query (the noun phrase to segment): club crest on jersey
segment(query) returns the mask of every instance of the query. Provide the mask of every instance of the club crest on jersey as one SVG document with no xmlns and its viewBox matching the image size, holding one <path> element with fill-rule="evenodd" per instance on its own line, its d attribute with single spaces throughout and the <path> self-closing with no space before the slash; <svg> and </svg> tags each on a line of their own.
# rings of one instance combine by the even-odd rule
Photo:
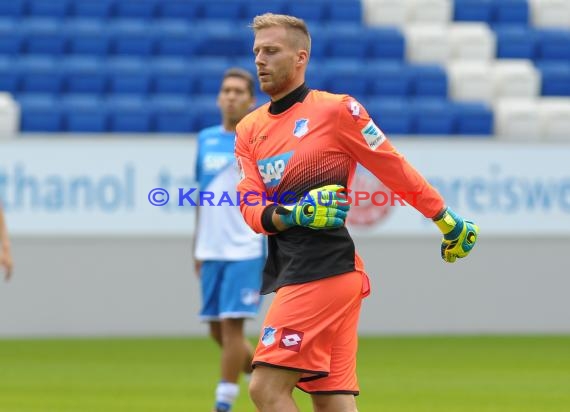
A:
<svg viewBox="0 0 570 412">
<path fill-rule="evenodd" d="M 371 118 L 368 123 L 364 127 L 361 131 L 361 133 L 371 150 L 374 150 L 383 143 L 386 138 L 385 136 L 378 126 L 377 127 Z"/>
<path fill-rule="evenodd" d="M 270 326 L 266 327 L 264 327 L 262 336 L 261 341 L 264 346 L 268 346 L 274 343 L 275 343 L 275 336 L 277 329 Z"/>
<path fill-rule="evenodd" d="M 267 188 L 277 186 L 280 182 L 287 164 L 289 160 L 293 154 L 293 150 L 289 152 L 283 153 L 269 158 L 258 160 L 257 162 L 259 173 L 263 180 L 263 182 Z"/>
<path fill-rule="evenodd" d="M 297 138 L 300 138 L 307 134 L 309 130 L 308 126 L 309 120 L 310 119 L 302 118 L 304 119 L 299 119 L 295 121 L 295 125 L 293 133 Z"/>
</svg>

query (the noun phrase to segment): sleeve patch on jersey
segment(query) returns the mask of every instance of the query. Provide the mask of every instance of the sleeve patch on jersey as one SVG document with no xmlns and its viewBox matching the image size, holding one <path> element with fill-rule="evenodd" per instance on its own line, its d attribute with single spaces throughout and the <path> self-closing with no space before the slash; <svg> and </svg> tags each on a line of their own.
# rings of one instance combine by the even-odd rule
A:
<svg viewBox="0 0 570 412">
<path fill-rule="evenodd" d="M 372 151 L 374 150 L 383 143 L 386 138 L 385 136 L 378 126 L 377 127 L 371 118 L 368 123 L 364 127 L 361 132 L 366 142 Z"/>
<path fill-rule="evenodd" d="M 347 104 L 347 108 L 349 112 L 355 121 L 359 120 L 360 119 L 360 115 L 361 109 L 360 105 L 357 101 L 353 100 L 350 100 Z"/>
</svg>

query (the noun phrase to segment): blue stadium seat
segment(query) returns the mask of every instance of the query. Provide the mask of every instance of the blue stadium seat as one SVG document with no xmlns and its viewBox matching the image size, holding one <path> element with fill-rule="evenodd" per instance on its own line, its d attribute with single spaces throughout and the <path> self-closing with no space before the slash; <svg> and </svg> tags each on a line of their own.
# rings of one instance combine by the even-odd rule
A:
<svg viewBox="0 0 570 412">
<path fill-rule="evenodd" d="M 21 17 L 25 12 L 25 0 L 11 0 L 9 1 L 4 1 L 0 2 L 0 17 L 4 17 L 17 18 Z"/>
<path fill-rule="evenodd" d="M 369 44 L 369 57 L 373 59 L 393 59 L 404 60 L 405 52 L 405 42 L 403 34 L 398 28 L 393 28 L 386 27 L 382 28 L 369 28 L 363 36 L 364 37 L 362 41 L 367 41 Z"/>
<path fill-rule="evenodd" d="M 147 23 L 141 20 L 132 20 L 114 19 L 108 26 L 108 31 L 111 38 L 111 53 L 120 56 L 130 56 L 147 57 L 153 55 L 155 51 L 155 38 Z"/>
<path fill-rule="evenodd" d="M 356 59 L 327 59 L 321 66 L 321 74 L 325 80 L 325 90 L 335 93 L 348 94 L 358 99 L 365 97 L 368 93 L 370 88 L 368 76 L 362 74 L 364 66 L 360 60 Z"/>
<path fill-rule="evenodd" d="M 196 55 L 205 56 L 234 57 L 252 55 L 252 38 L 251 33 L 245 29 L 238 31 L 227 26 L 224 30 L 216 30 L 211 27 L 206 27 L 203 29 L 194 31 L 193 35 L 197 42 L 196 51 Z"/>
<path fill-rule="evenodd" d="M 310 1 L 300 0 L 289 0 L 286 5 L 286 13 L 303 19 L 309 23 L 314 22 L 323 22 L 328 19 L 327 0 L 314 0 Z"/>
<path fill-rule="evenodd" d="M 337 0 L 329 2 L 329 7 L 328 20 L 331 22 L 347 22 L 362 23 L 362 2 L 359 0 Z"/>
<path fill-rule="evenodd" d="M 310 27 L 311 33 L 311 59 L 320 59 L 327 58 L 328 44 L 328 36 L 323 31 L 319 30 L 314 30 Z"/>
<path fill-rule="evenodd" d="M 195 75 L 191 69 L 191 63 L 183 59 L 169 58 L 155 58 L 150 64 L 149 68 L 152 73 L 153 81 L 153 93 L 157 94 L 174 95 L 190 95 L 196 92 L 195 82 L 196 83 Z"/>
<path fill-rule="evenodd" d="M 195 131 L 195 104 L 189 98 L 180 96 L 155 96 L 150 103 L 151 110 L 154 113 L 156 132 L 161 133 L 189 133 Z"/>
<path fill-rule="evenodd" d="M 23 38 L 20 32 L 18 21 L 14 19 L 6 19 L 2 18 L 0 21 L 0 55 L 9 56 L 17 56 L 23 51 Z"/>
<path fill-rule="evenodd" d="M 17 93 L 20 89 L 21 79 L 20 72 L 14 69 L 16 65 L 16 61 L 12 58 L 3 56 L 0 56 L 0 91 L 7 92 L 13 94 Z"/>
<path fill-rule="evenodd" d="M 379 98 L 388 97 L 400 97 L 404 98 L 411 94 L 412 85 L 410 72 L 402 62 L 398 61 L 382 61 L 377 63 L 367 64 L 365 71 L 366 75 L 370 78 L 370 94 Z"/>
<path fill-rule="evenodd" d="M 493 0 L 493 13 L 494 11 L 493 19 L 495 22 L 529 24 L 529 6 L 527 0 Z"/>
<path fill-rule="evenodd" d="M 493 135 L 493 118 L 494 120 L 493 112 L 489 107 L 482 103 L 457 103 L 453 103 L 453 108 L 456 118 L 456 127 L 455 134 L 468 135 Z"/>
<path fill-rule="evenodd" d="M 119 96 L 109 98 L 106 106 L 109 111 L 110 132 L 123 133 L 148 133 L 153 131 L 153 125 L 152 114 L 148 102 L 140 98 Z"/>
<path fill-rule="evenodd" d="M 84 95 L 77 96 L 75 95 L 67 95 L 60 99 L 61 108 L 64 114 L 65 124 L 65 129 L 67 132 L 80 133 L 104 133 L 109 131 L 109 114 L 105 107 L 104 100 L 100 97 Z"/>
<path fill-rule="evenodd" d="M 62 19 L 66 17 L 70 14 L 71 8 L 71 0 L 28 0 L 28 15 L 35 17 L 46 17 Z"/>
<path fill-rule="evenodd" d="M 220 87 L 224 72 L 228 69 L 230 65 L 228 59 L 209 59 L 201 58 L 198 66 L 191 66 L 191 73 L 196 77 L 195 89 L 197 94 L 208 95 L 217 95 Z"/>
<path fill-rule="evenodd" d="M 262 1 L 256 0 L 246 0 L 243 17 L 250 22 L 255 16 L 269 12 L 277 14 L 282 14 L 286 12 L 286 8 L 287 0 L 266 0 Z"/>
<path fill-rule="evenodd" d="M 201 17 L 205 19 L 213 19 L 231 21 L 238 21 L 242 19 L 244 15 L 244 3 L 239 0 L 208 0 L 203 3 Z"/>
<path fill-rule="evenodd" d="M 456 115 L 453 109 L 453 104 L 444 99 L 436 98 L 416 98 L 410 102 L 410 109 L 413 113 L 414 133 L 425 135 L 451 135 L 455 133 L 456 127 Z"/>
<path fill-rule="evenodd" d="M 101 59 L 94 57 L 69 57 L 61 62 L 61 70 L 64 76 L 64 89 L 66 93 L 100 95 L 106 93 L 107 89 L 107 77 L 104 70 L 105 65 Z"/>
<path fill-rule="evenodd" d="M 570 62 L 566 61 L 542 61 L 536 63 L 537 67 L 541 73 L 542 79 L 542 86 L 541 94 L 545 96 L 570 96 Z"/>
<path fill-rule="evenodd" d="M 41 55 L 58 56 L 67 52 L 67 40 L 60 28 L 60 21 L 53 19 L 28 18 L 21 21 L 20 28 L 21 32 L 25 36 L 24 47 L 24 51 L 28 54 Z"/>
<path fill-rule="evenodd" d="M 221 123 L 221 117 L 215 96 L 203 96 L 197 95 L 191 97 L 191 103 L 195 111 L 195 132 L 199 131 L 207 127 L 218 125 Z"/>
<path fill-rule="evenodd" d="M 158 15 L 158 6 L 159 0 L 121 0 L 116 3 L 115 14 L 119 18 L 149 19 L 151 19 Z"/>
<path fill-rule="evenodd" d="M 497 57 L 502 58 L 514 58 L 535 59 L 537 51 L 537 38 L 533 30 L 525 26 L 517 25 L 518 26 L 506 25 L 497 25 L 493 27 L 497 37 Z"/>
<path fill-rule="evenodd" d="M 149 93 L 151 89 L 151 77 L 148 68 L 148 64 L 144 59 L 128 58 L 113 58 L 108 60 L 105 66 L 109 81 L 109 93 L 115 94 L 143 96 Z"/>
<path fill-rule="evenodd" d="M 63 26 L 63 31 L 65 36 L 68 40 L 68 47 L 69 53 L 77 55 L 96 56 L 104 57 L 110 52 L 110 39 L 109 34 L 106 28 L 106 24 L 101 21 L 93 20 L 78 19 L 69 22 Z"/>
<path fill-rule="evenodd" d="M 54 58 L 34 56 L 19 59 L 14 69 L 20 71 L 22 78 L 21 91 L 27 93 L 39 93 L 58 94 L 62 91 L 63 85 L 63 77 L 58 63 Z"/>
<path fill-rule="evenodd" d="M 307 67 L 305 78 L 306 83 L 308 87 L 313 89 L 320 90 L 326 90 L 326 79 L 323 75 L 323 60 L 319 59 L 315 59 L 311 58 L 311 61 Z"/>
<path fill-rule="evenodd" d="M 388 135 L 409 134 L 413 132 L 412 123 L 412 116 L 406 99 L 392 98 L 385 98 L 380 97 L 370 100 L 366 107 L 369 114 L 376 124 Z"/>
<path fill-rule="evenodd" d="M 74 0 L 72 7 L 71 14 L 77 17 L 82 18 L 101 19 L 105 19 L 112 15 L 114 11 L 113 8 L 114 8 L 115 0 Z"/>
<path fill-rule="evenodd" d="M 369 49 L 369 43 L 363 34 L 364 30 L 362 27 L 353 25 L 333 24 L 323 32 L 327 38 L 327 42 L 326 55 L 333 58 L 356 58 L 364 60 L 370 56 Z"/>
<path fill-rule="evenodd" d="M 169 56 L 188 57 L 195 54 L 198 44 L 198 40 L 195 36 L 190 24 L 182 21 L 163 20 L 155 22 L 153 34 L 156 39 L 156 54 L 163 56 Z"/>
<path fill-rule="evenodd" d="M 411 78 L 411 94 L 417 96 L 442 97 L 447 97 L 448 91 L 448 85 L 447 74 L 443 67 L 436 65 L 411 65 L 407 67 Z"/>
<path fill-rule="evenodd" d="M 570 61 L 570 30 L 542 29 L 536 31 L 538 40 L 538 58 L 542 60 L 551 60 Z"/>
<path fill-rule="evenodd" d="M 198 17 L 201 7 L 201 2 L 197 1 L 179 0 L 162 0 L 159 4 L 158 14 L 161 18 L 170 19 L 179 19 L 191 21 Z"/>
<path fill-rule="evenodd" d="M 64 121 L 62 111 L 57 99 L 51 95 L 36 94 L 16 95 L 16 99 L 21 107 L 21 121 L 20 130 L 23 132 L 59 132 L 64 130 Z"/>
<path fill-rule="evenodd" d="M 454 0 L 454 21 L 481 21 L 489 23 L 493 21 L 493 4 L 492 0 Z"/>
</svg>

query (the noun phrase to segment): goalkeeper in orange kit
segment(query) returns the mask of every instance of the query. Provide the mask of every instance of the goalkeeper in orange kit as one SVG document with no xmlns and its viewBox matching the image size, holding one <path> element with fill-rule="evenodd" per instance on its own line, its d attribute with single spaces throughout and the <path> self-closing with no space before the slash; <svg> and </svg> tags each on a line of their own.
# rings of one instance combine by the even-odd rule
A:
<svg viewBox="0 0 570 412">
<path fill-rule="evenodd" d="M 364 107 L 350 96 L 333 94 L 310 89 L 304 79 L 311 48 L 310 35 L 303 20 L 291 16 L 267 14 L 255 18 L 252 25 L 255 35 L 253 50 L 261 89 L 271 97 L 271 102 L 248 114 L 237 126 L 235 152 L 241 172 L 238 188 L 241 193 L 257 193 L 259 198 L 239 205 L 245 220 L 256 232 L 268 235 L 268 256 L 264 271 L 262 293 L 277 293 L 266 316 L 253 361 L 254 369 L 249 393 L 260 412 L 289 412 L 298 411 L 291 394 L 295 386 L 310 394 L 316 411 L 356 412 L 355 396 L 359 394 L 356 372 L 357 328 L 362 299 L 369 294 L 370 287 L 363 263 L 344 224 L 350 206 L 342 192 L 350 185 L 357 163 L 362 164 L 394 192 L 417 194 L 412 205 L 427 218 L 432 219 L 443 234 L 441 253 L 445 261 L 452 262 L 469 254 L 477 240 L 478 228 L 473 222 L 466 221 L 446 206 L 442 197 L 400 154 L 370 117 Z M 284 202 L 285 194 L 292 194 L 295 202 Z M 264 197 L 275 201 L 271 205 L 263 202 Z"/>
</svg>

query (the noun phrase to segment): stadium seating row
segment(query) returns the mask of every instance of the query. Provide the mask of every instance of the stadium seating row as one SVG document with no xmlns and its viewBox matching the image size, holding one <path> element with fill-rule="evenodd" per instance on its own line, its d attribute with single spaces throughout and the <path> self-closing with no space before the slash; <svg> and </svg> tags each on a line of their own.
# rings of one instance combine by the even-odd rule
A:
<svg viewBox="0 0 570 412">
<path fill-rule="evenodd" d="M 255 72 L 252 58 L 236 60 L 217 58 L 195 60 L 166 58 L 148 61 L 132 58 L 120 58 L 102 59 L 83 57 L 60 59 L 45 57 L 27 57 L 18 59 L 0 58 L 0 89 L 15 94 L 26 92 L 44 93 L 127 94 L 180 94 L 184 95 L 199 94 L 217 94 L 224 71 L 233 64 Z M 361 96 L 447 96 L 447 77 L 443 67 L 432 65 L 408 65 L 398 61 L 370 60 L 364 68 L 359 60 L 329 59 L 312 62 L 307 75 L 308 82 L 312 88 L 330 90 Z"/>
<path fill-rule="evenodd" d="M 483 22 L 489 24 L 504 23 L 526 25 L 532 24 L 537 27 L 570 28 L 570 2 L 565 0 L 428 0 L 364 0 L 364 17 L 367 23 L 374 25 L 404 26 L 416 23 L 425 23 L 445 25 L 452 21 Z"/>
<path fill-rule="evenodd" d="M 535 29 L 524 26 L 510 25 L 496 25 L 491 27 L 485 23 L 456 23 L 448 25 L 418 25 L 410 24 L 404 28 L 406 43 L 406 59 L 415 62 L 431 63 L 465 59 L 483 61 L 490 61 L 496 58 L 515 58 L 537 60 L 553 60 L 570 61 L 570 30 L 548 29 Z"/>
<path fill-rule="evenodd" d="M 189 98 L 170 96 L 159 96 L 149 99 L 129 97 L 99 98 L 91 96 L 71 96 L 59 97 L 48 95 L 35 95 L 30 94 L 17 96 L 23 111 L 21 129 L 25 132 L 137 132 L 183 133 L 194 132 L 210 125 L 220 123 L 219 113 L 214 96 L 196 96 Z M 490 135 L 493 128 L 493 114 L 487 106 L 480 104 L 467 104 L 451 103 L 444 99 L 392 99 L 370 100 L 364 103 L 372 116 L 388 134 L 435 134 L 442 135 L 457 134 Z"/>
<path fill-rule="evenodd" d="M 362 18 L 362 9 L 360 0 L 266 0 L 262 2 L 257 0 L 11 0 L 0 2 L 0 16 L 7 16 L 18 17 L 22 16 L 55 17 L 63 18 L 69 16 L 105 18 L 114 17 L 139 18 L 175 18 L 191 20 L 196 19 L 223 19 L 227 20 L 250 19 L 256 15 L 269 11 L 303 16 L 307 21 L 349 21 L 360 22 Z"/>
<path fill-rule="evenodd" d="M 154 55 L 171 56 L 251 56 L 253 37 L 250 29 L 244 24 L 230 24 L 218 21 L 204 21 L 194 24 L 184 22 L 159 20 L 150 24 L 140 20 L 115 20 L 108 22 L 84 20 L 68 20 L 60 22 L 52 19 L 29 19 L 18 22 L 14 20 L 0 19 L 0 55 L 15 55 L 24 54 L 57 56 L 65 54 L 88 55 L 130 55 L 146 57 Z M 346 57 L 403 59 L 405 47 L 403 33 L 397 28 L 365 28 L 352 24 L 324 25 L 314 31 L 312 56 L 316 58 L 327 57 Z"/>
</svg>

